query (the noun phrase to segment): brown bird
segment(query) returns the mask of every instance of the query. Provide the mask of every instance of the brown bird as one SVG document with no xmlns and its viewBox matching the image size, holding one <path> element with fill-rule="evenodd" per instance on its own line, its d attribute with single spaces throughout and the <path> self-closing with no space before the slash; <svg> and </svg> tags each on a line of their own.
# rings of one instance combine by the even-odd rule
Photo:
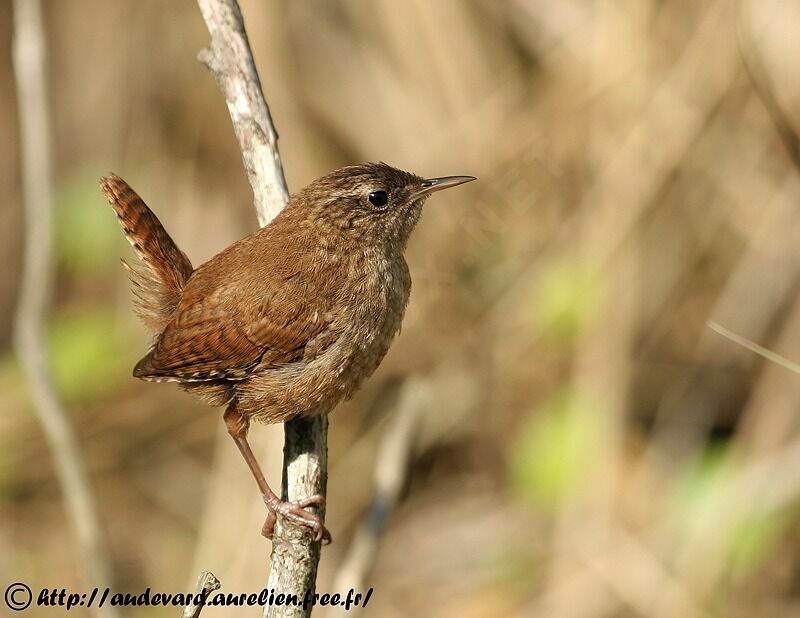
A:
<svg viewBox="0 0 800 618">
<path fill-rule="evenodd" d="M 316 540 L 331 539 L 318 515 L 305 508 L 323 503 L 323 496 L 311 496 L 299 502 L 282 501 L 269 487 L 246 439 L 250 420 L 274 423 L 331 410 L 376 370 L 399 329 L 412 284 L 403 252 L 428 195 L 475 179 L 469 175 L 424 179 L 380 162 L 340 168 L 320 178 L 293 196 L 284 209 L 265 227 L 236 242 L 195 270 L 147 205 L 122 179 L 112 173 L 100 183 L 142 265 L 136 268 L 127 265 L 138 314 L 155 336 L 151 349 L 132 370 L 135 377 L 154 382 L 174 382 L 213 406 L 227 406 L 223 419 L 258 484 L 269 513 L 262 532 L 270 538 L 277 514 L 313 530 Z"/>
</svg>

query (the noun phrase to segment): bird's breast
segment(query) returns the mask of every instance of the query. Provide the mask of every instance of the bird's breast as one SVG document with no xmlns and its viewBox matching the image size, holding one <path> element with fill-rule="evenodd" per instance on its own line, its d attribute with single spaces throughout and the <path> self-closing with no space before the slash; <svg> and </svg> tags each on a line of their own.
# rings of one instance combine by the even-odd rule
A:
<svg viewBox="0 0 800 618">
<path fill-rule="evenodd" d="M 347 318 L 340 326 L 344 344 L 342 363 L 342 376 L 349 375 L 352 380 L 359 382 L 375 370 L 385 355 L 400 327 L 409 297 L 411 282 L 407 266 L 404 260 L 395 261 L 379 259 L 368 260 L 368 266 L 361 270 L 362 275 L 352 287 L 353 291 L 346 300 L 347 310 L 342 313 Z"/>
</svg>

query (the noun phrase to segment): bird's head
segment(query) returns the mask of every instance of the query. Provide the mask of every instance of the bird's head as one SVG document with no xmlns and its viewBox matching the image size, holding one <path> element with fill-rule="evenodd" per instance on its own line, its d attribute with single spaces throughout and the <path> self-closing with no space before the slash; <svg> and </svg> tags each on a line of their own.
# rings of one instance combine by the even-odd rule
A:
<svg viewBox="0 0 800 618">
<path fill-rule="evenodd" d="M 338 169 L 314 181 L 293 198 L 298 208 L 306 209 L 314 223 L 323 227 L 331 227 L 362 243 L 375 243 L 402 251 L 421 213 L 423 203 L 429 195 L 437 191 L 475 180 L 473 176 L 451 176 L 425 179 L 414 174 L 394 168 L 384 163 L 368 163 Z"/>
</svg>

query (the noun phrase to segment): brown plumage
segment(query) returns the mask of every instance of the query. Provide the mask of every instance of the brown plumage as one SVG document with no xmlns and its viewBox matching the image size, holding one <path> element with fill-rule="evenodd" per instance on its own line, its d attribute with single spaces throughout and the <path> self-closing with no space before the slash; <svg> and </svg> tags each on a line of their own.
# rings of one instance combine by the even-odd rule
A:
<svg viewBox="0 0 800 618">
<path fill-rule="evenodd" d="M 419 217 L 425 198 L 434 191 L 466 182 L 472 177 L 421 178 L 380 163 L 342 168 L 324 176 L 299 192 L 270 224 L 230 246 L 195 270 L 140 197 L 119 177 L 111 174 L 100 183 L 143 267 L 129 269 L 138 313 L 156 337 L 149 353 L 136 364 L 133 375 L 145 380 L 174 382 L 213 405 L 228 405 L 225 421 L 258 482 L 271 513 L 263 531 L 269 537 L 276 512 L 313 529 L 318 538 L 330 538 L 318 517 L 303 508 L 321 502 L 317 495 L 299 503 L 283 503 L 270 491 L 247 444 L 246 435 L 250 419 L 271 423 L 330 410 L 376 369 L 399 329 L 412 284 L 402 252 Z"/>
<path fill-rule="evenodd" d="M 101 186 L 117 216 L 127 239 L 146 268 L 133 268 L 123 260 L 123 264 L 128 271 L 136 301 L 137 313 L 151 330 L 160 331 L 166 326 L 179 302 L 183 288 L 193 271 L 191 263 L 187 257 L 177 246 L 153 213 L 135 192 L 119 176 L 111 175 L 101 180 Z"/>
</svg>

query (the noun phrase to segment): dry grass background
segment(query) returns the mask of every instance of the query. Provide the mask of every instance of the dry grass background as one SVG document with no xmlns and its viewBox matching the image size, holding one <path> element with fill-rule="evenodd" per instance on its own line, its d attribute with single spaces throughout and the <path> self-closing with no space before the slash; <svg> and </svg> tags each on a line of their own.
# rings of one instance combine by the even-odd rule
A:
<svg viewBox="0 0 800 618">
<path fill-rule="evenodd" d="M 403 406 L 413 406 L 414 442 L 407 476 L 366 578 L 374 593 L 368 616 L 791 616 L 800 612 L 800 552 L 797 519 L 800 490 L 800 377 L 735 345 L 707 328 L 710 319 L 795 360 L 800 357 L 799 260 L 800 172 L 790 152 L 800 121 L 800 10 L 793 0 L 559 0 L 358 2 L 242 1 L 250 38 L 278 130 L 290 189 L 342 164 L 380 159 L 425 175 L 475 174 L 481 181 L 432 200 L 409 249 L 414 291 L 402 335 L 369 386 L 332 416 L 328 523 L 336 541 L 323 552 L 319 589 L 332 589 L 370 501 L 376 459 Z M 111 543 L 119 590 L 185 590 L 203 567 L 215 571 L 227 591 L 259 590 L 266 581 L 267 543 L 258 536 L 264 508 L 217 415 L 170 387 L 135 382 L 128 373 L 148 342 L 134 320 L 119 257 L 130 253 L 96 186 L 99 175 L 116 170 L 141 192 L 196 265 L 256 226 L 226 110 L 211 78 L 194 58 L 208 38 L 193 2 L 47 2 L 46 7 L 57 180 L 58 263 L 49 342 L 52 367 L 79 434 Z M 0 15 L 0 366 L 0 581 L 84 589 L 48 452 L 10 348 L 10 331 L 20 266 L 22 226 L 15 91 L 10 59 L 11 2 L 1 2 Z M 273 478 L 278 473 L 281 431 L 255 428 Z M 209 617 L 241 615 L 231 609 L 206 612 Z M 170 616 L 166 609 L 128 614 Z"/>
</svg>

